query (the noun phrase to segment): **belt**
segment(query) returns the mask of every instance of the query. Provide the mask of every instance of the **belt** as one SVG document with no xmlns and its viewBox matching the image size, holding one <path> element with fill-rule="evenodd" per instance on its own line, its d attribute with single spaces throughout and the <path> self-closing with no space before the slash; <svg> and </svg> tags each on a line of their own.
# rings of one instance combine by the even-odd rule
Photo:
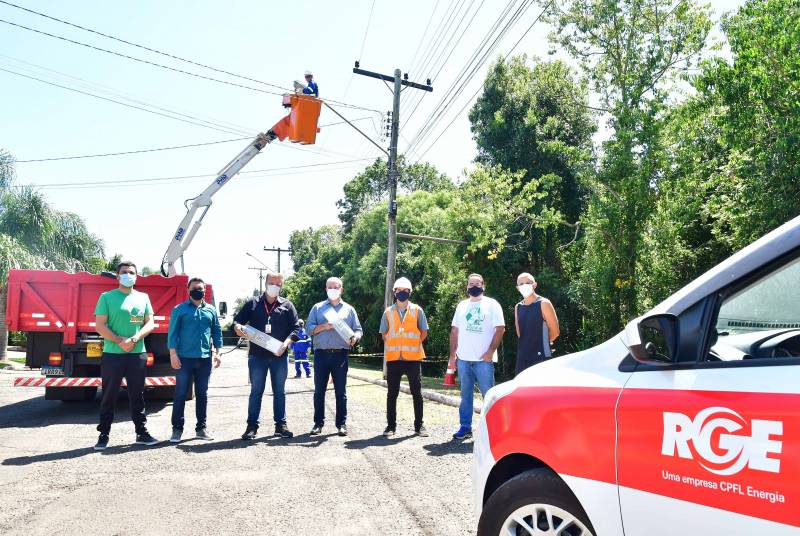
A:
<svg viewBox="0 0 800 536">
<path fill-rule="evenodd" d="M 315 351 L 319 351 L 331 353 L 345 353 L 349 352 L 349 349 L 327 349 L 319 348 Z"/>
</svg>

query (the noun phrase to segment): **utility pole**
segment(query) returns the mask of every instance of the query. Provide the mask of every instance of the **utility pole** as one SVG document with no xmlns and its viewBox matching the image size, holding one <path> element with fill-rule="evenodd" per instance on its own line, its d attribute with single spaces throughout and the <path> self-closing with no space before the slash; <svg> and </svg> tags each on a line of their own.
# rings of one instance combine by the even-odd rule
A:
<svg viewBox="0 0 800 536">
<path fill-rule="evenodd" d="M 266 269 L 262 267 L 250 267 L 247 269 L 254 270 L 258 270 L 259 272 L 259 294 L 263 293 L 263 281 L 264 277 L 263 272 Z"/>
<path fill-rule="evenodd" d="M 283 248 L 279 247 L 275 248 L 276 247 L 270 248 L 264 247 L 262 250 L 272 252 L 277 252 L 277 270 L 280 274 L 281 270 L 281 253 L 287 253 L 291 254 L 292 252 L 291 248 Z"/>
<path fill-rule="evenodd" d="M 391 133 L 388 160 L 388 174 L 387 179 L 389 190 L 387 256 L 387 270 L 384 299 L 384 307 L 388 307 L 393 302 L 392 289 L 395 276 L 397 245 L 397 228 L 396 221 L 397 209 L 396 196 L 398 176 L 397 167 L 397 151 L 399 132 L 399 115 L 401 86 L 404 86 L 431 92 L 433 91 L 430 78 L 425 85 L 409 81 L 407 72 L 401 79 L 401 69 L 395 69 L 393 76 L 386 75 L 361 69 L 358 60 L 354 66 L 353 73 L 379 79 L 385 82 L 393 82 L 393 108 L 391 120 Z"/>
</svg>

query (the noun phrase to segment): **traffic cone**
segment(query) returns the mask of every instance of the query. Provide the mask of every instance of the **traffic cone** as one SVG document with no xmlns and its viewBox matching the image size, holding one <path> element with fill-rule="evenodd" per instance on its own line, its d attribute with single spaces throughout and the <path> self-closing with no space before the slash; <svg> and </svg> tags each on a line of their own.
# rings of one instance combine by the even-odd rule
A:
<svg viewBox="0 0 800 536">
<path fill-rule="evenodd" d="M 450 368 L 448 367 L 444 378 L 443 385 L 450 387 L 456 386 L 455 375 L 455 369 Z"/>
</svg>

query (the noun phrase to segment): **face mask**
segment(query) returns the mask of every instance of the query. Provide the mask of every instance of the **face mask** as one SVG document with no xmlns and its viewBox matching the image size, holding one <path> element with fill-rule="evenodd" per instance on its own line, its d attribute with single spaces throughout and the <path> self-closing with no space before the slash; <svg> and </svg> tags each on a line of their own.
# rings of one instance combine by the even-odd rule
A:
<svg viewBox="0 0 800 536">
<path fill-rule="evenodd" d="M 408 300 L 410 296 L 410 292 L 406 290 L 402 290 L 404 291 L 399 291 L 395 293 L 395 297 L 397 301 L 404 302 Z"/>
<path fill-rule="evenodd" d="M 468 288 L 468 294 L 473 297 L 477 297 L 483 294 L 484 290 L 483 288 L 475 286 Z"/>
<path fill-rule="evenodd" d="M 205 294 L 203 289 L 194 289 L 190 290 L 189 294 L 192 299 L 196 301 L 203 299 Z"/>
<path fill-rule="evenodd" d="M 268 296 L 273 298 L 277 297 L 280 293 L 281 289 L 281 287 L 277 285 L 268 285 L 267 287 L 267 291 L 266 291 Z"/>
<path fill-rule="evenodd" d="M 518 286 L 518 289 L 524 299 L 528 297 L 533 293 L 534 289 L 534 288 L 532 284 L 523 284 Z"/>
<path fill-rule="evenodd" d="M 119 282 L 124 286 L 129 288 L 133 287 L 136 281 L 136 275 L 134 274 L 124 273 L 119 275 Z"/>
<path fill-rule="evenodd" d="M 332 288 L 334 289 L 327 289 L 327 295 L 330 300 L 336 300 L 340 298 L 341 294 L 341 290 L 337 288 Z"/>
</svg>

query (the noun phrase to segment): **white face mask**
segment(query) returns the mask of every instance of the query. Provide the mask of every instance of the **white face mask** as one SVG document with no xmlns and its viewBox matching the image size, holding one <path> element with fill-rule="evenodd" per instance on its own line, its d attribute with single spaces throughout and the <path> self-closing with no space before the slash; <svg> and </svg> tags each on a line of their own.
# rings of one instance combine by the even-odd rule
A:
<svg viewBox="0 0 800 536">
<path fill-rule="evenodd" d="M 534 292 L 534 288 L 533 284 L 523 284 L 518 286 L 518 289 L 522 296 L 525 298 L 529 297 Z"/>
<path fill-rule="evenodd" d="M 281 289 L 281 287 L 277 285 L 268 285 L 266 291 L 268 296 L 273 298 L 277 297 L 280 293 Z"/>
<path fill-rule="evenodd" d="M 340 298 L 341 294 L 341 290 L 337 288 L 330 288 L 332 289 L 327 289 L 327 295 L 330 301 L 331 300 L 336 300 Z"/>
</svg>

